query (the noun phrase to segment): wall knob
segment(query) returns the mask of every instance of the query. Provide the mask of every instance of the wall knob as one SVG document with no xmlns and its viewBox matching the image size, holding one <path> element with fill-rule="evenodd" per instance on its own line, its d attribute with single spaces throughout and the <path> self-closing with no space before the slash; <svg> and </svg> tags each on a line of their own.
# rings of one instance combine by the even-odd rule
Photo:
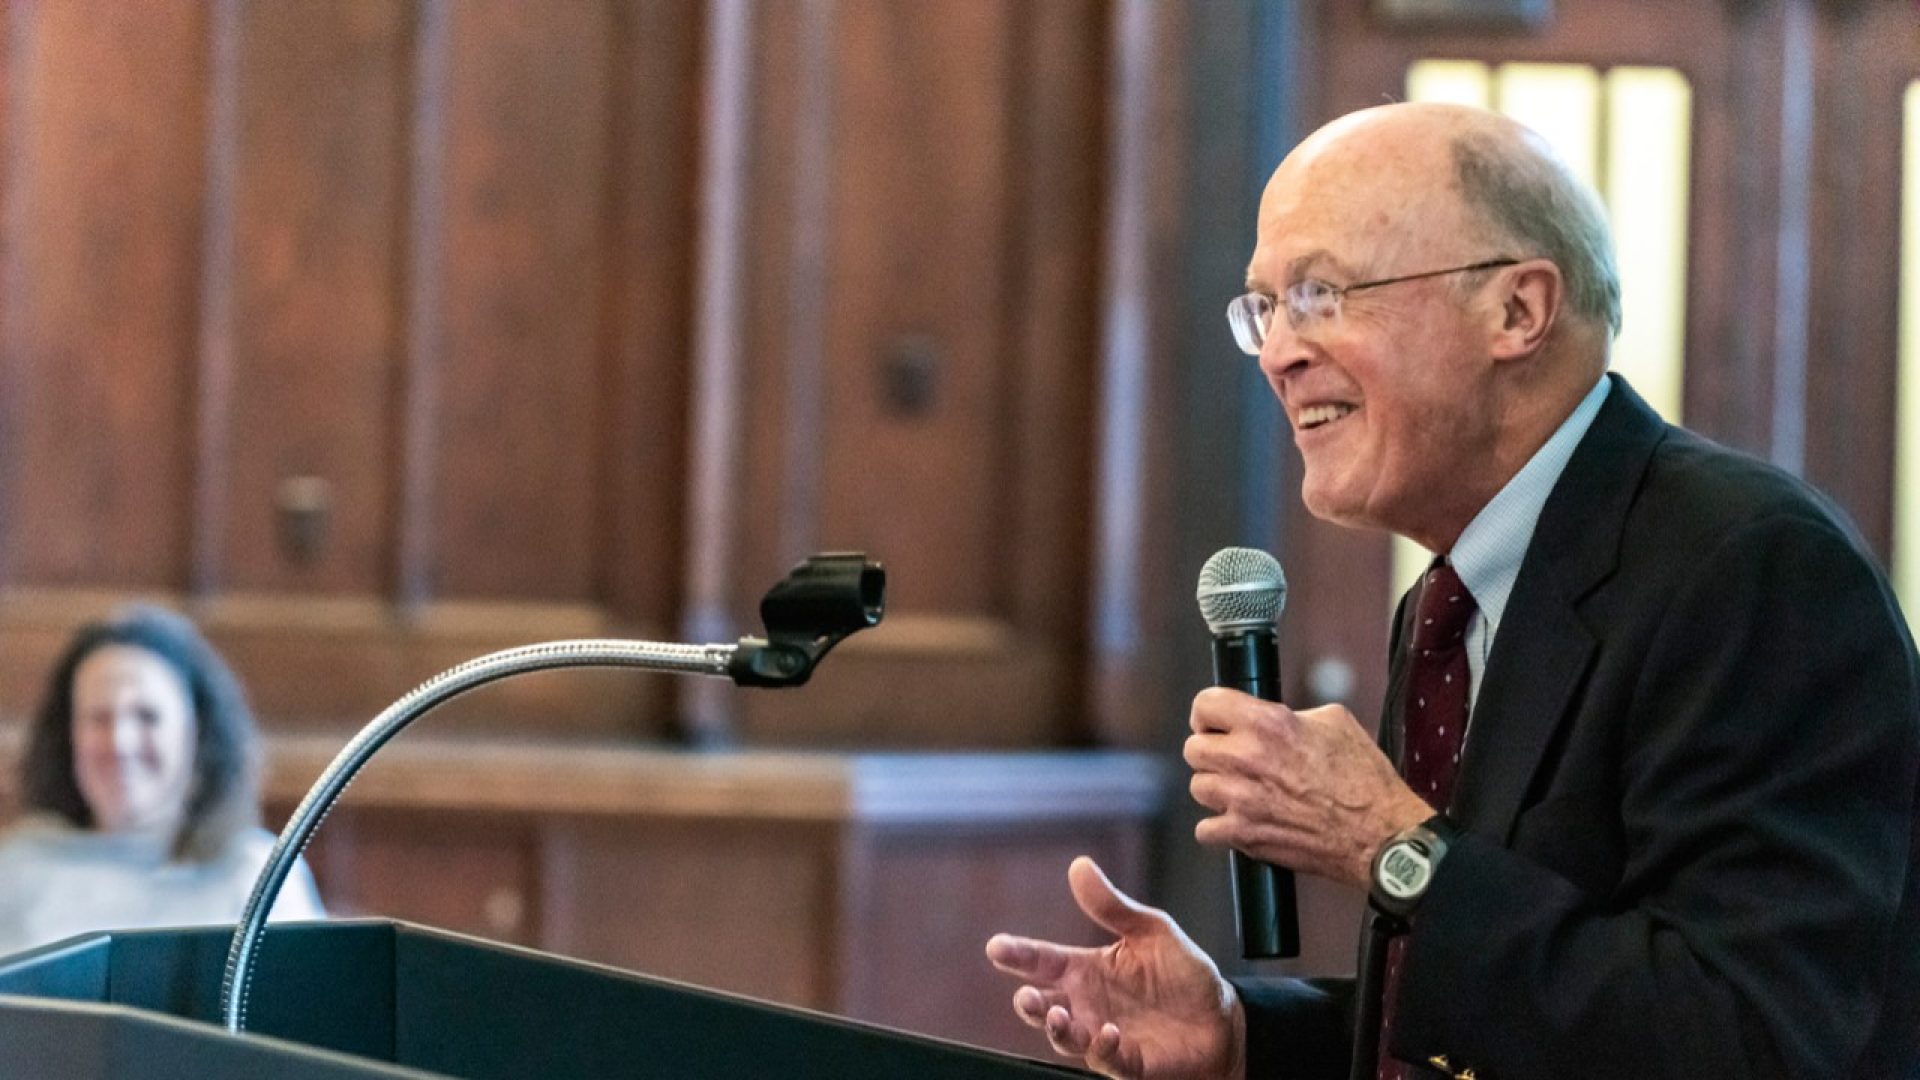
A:
<svg viewBox="0 0 1920 1080">
<path fill-rule="evenodd" d="M 292 476 L 281 481 L 275 495 L 275 507 L 280 547 L 284 556 L 294 563 L 308 564 L 317 558 L 325 543 L 332 506 L 332 490 L 328 481 L 318 476 Z"/>
</svg>

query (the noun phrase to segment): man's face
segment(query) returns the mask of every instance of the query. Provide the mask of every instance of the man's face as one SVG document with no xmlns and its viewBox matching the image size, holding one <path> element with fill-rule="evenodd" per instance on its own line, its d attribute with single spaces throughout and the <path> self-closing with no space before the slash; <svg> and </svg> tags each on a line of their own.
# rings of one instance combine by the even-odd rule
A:
<svg viewBox="0 0 1920 1080">
<path fill-rule="evenodd" d="M 1450 544 L 1491 451 L 1494 428 L 1482 382 L 1490 371 L 1475 308 L 1458 293 L 1458 278 L 1438 277 L 1344 294 L 1338 315 L 1295 329 L 1281 302 L 1259 362 L 1284 408 L 1305 464 L 1302 499 L 1315 516 L 1344 525 L 1392 529 L 1432 545 Z M 1447 191 L 1419 206 L 1382 190 L 1394 185 L 1359 176 L 1348 181 L 1339 169 L 1281 169 L 1262 201 L 1256 250 L 1249 267 L 1250 283 L 1278 295 L 1303 278 L 1317 278 L 1337 287 L 1468 263 L 1502 254 L 1467 246 L 1468 231 L 1446 229 L 1457 209 Z"/>
</svg>

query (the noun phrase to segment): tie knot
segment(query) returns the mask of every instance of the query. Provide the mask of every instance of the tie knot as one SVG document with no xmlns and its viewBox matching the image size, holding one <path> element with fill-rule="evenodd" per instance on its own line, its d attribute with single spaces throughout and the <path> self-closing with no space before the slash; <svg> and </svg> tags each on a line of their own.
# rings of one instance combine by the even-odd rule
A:
<svg viewBox="0 0 1920 1080">
<path fill-rule="evenodd" d="M 1441 649 L 1461 646 L 1467 626 L 1476 610 L 1476 604 L 1452 566 L 1437 559 L 1423 577 L 1417 604 L 1413 638 L 1414 647 L 1422 649 Z"/>
</svg>

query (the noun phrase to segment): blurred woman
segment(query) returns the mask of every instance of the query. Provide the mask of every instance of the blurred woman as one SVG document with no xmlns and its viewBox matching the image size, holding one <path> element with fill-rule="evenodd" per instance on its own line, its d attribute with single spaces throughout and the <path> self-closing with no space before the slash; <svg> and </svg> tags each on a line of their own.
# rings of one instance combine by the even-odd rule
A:
<svg viewBox="0 0 1920 1080">
<path fill-rule="evenodd" d="M 260 757 L 254 727 L 242 688 L 223 660 L 185 617 L 144 605 L 81 629 L 54 667 L 24 755 L 21 789 L 27 815 L 0 838 L 0 956 L 88 931 L 236 922 L 272 844 L 272 837 L 260 828 L 259 791 Z M 274 918 L 321 918 L 324 913 L 309 869 L 301 862 L 289 877 L 272 913 Z"/>
</svg>

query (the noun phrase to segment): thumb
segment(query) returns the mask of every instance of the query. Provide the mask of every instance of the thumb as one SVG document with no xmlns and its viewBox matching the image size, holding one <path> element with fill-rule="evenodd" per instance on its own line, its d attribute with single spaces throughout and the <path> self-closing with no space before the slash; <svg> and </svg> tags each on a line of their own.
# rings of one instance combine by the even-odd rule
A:
<svg viewBox="0 0 1920 1080">
<path fill-rule="evenodd" d="M 1117 889 L 1097 864 L 1090 857 L 1080 856 L 1071 863 L 1068 873 L 1070 888 L 1077 904 L 1097 925 L 1118 936 L 1129 937 L 1149 932 L 1160 927 L 1163 917 L 1160 912 L 1129 897 Z"/>
</svg>

